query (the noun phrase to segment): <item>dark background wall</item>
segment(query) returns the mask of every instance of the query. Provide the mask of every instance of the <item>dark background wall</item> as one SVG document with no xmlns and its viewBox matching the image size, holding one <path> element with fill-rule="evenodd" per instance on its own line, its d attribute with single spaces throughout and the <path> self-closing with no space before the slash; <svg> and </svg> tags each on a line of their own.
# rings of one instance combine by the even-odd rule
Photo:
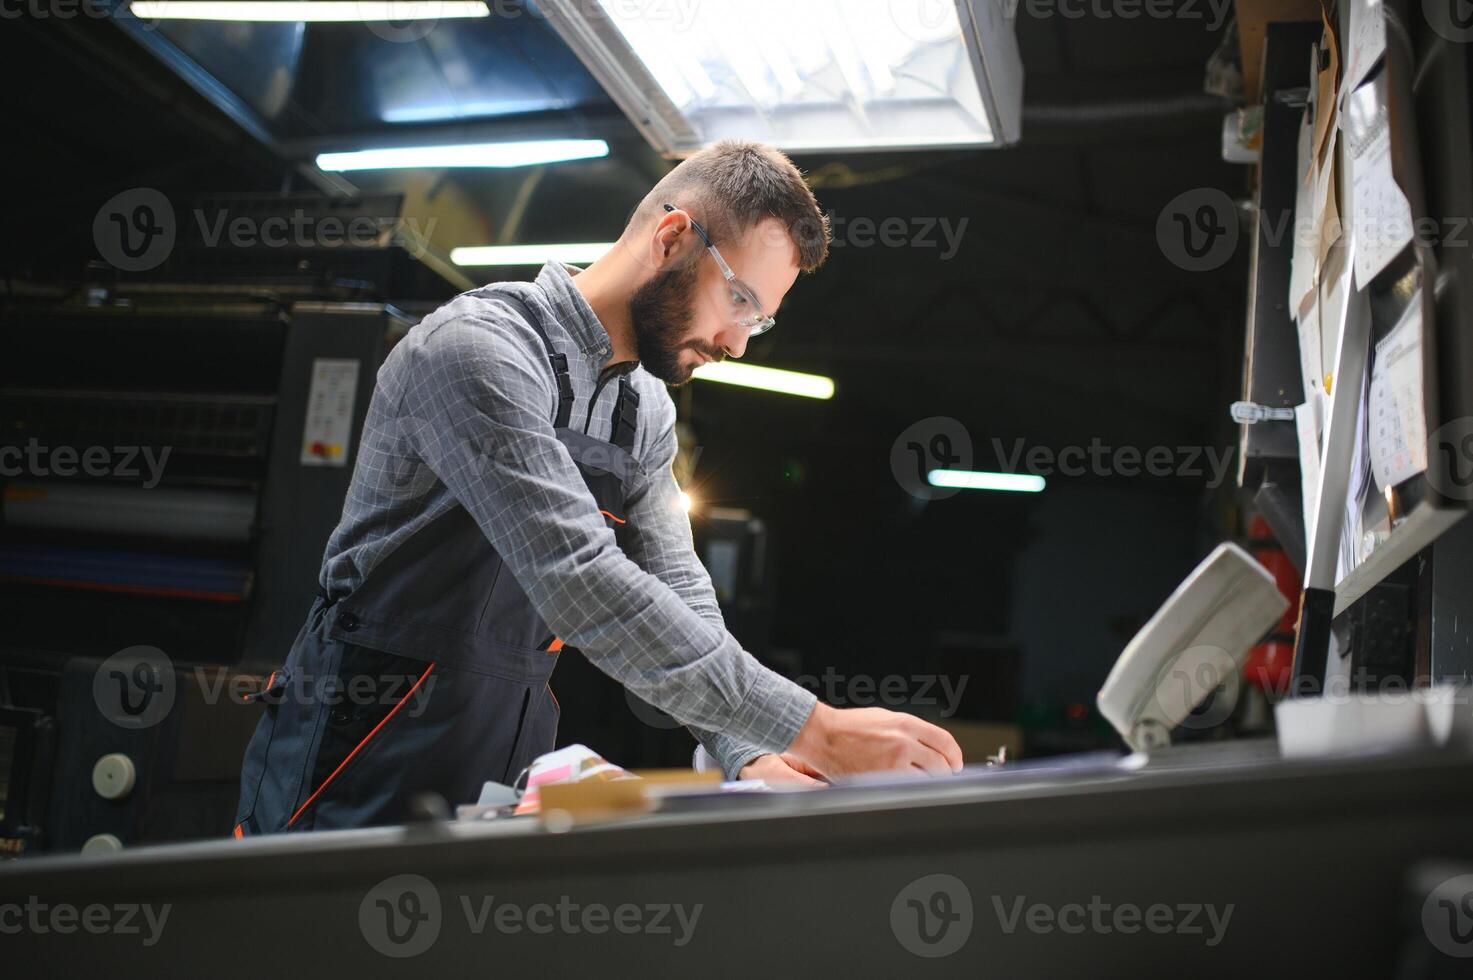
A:
<svg viewBox="0 0 1473 980">
<path fill-rule="evenodd" d="M 851 236 L 858 220 L 967 223 L 954 255 L 910 241 L 896 248 L 842 237 L 828 265 L 793 291 L 774 334 L 752 343 L 751 361 L 832 375 L 838 394 L 827 404 L 697 383 L 686 406 L 701 452 L 693 488 L 704 506 L 744 507 L 768 522 L 775 587 L 771 644 L 802 669 L 904 674 L 913 665 L 986 677 L 999 650 L 1020 653 L 1023 702 L 1051 706 L 1090 702 L 1120 646 L 1209 547 L 1234 531 L 1230 489 L 1201 476 L 1052 475 L 1042 495 L 967 493 L 928 502 L 907 491 L 891 472 L 891 450 L 902 431 L 928 417 L 952 418 L 969 432 L 978 468 L 999 468 L 992 442 L 1040 447 L 1230 447 L 1235 435 L 1225 413 L 1238 381 L 1247 248 L 1213 272 L 1186 273 L 1164 255 L 1156 234 L 1157 215 L 1176 194 L 1197 187 L 1243 192 L 1249 171 L 1220 161 L 1221 105 L 1202 93 L 1205 62 L 1224 37 L 1199 4 L 1166 19 L 1034 16 L 1022 5 L 1018 30 L 1028 77 L 1023 144 L 1001 151 L 799 157 L 822 201 Z M 155 186 L 167 192 L 303 190 L 302 178 L 102 18 L 0 23 L 0 90 L 9 147 L 3 266 L 9 278 L 55 269 L 76 274 L 91 259 L 90 218 L 110 195 L 133 186 Z M 514 230 L 520 242 L 611 239 L 646 187 L 667 167 L 618 119 L 596 123 L 614 145 L 610 158 L 537 172 L 354 174 L 359 188 L 406 192 L 413 213 L 441 218 L 438 246 L 485 243 L 504 231 L 520 196 L 526 206 Z M 444 295 L 390 296 L 412 311 L 432 308 Z M 297 114 L 293 133 L 312 132 L 313 118 Z M 574 132 L 592 125 L 583 115 L 569 121 Z M 198 370 L 211 370 L 209 351 L 200 351 Z M 308 64 L 328 49 L 305 48 Z"/>
</svg>

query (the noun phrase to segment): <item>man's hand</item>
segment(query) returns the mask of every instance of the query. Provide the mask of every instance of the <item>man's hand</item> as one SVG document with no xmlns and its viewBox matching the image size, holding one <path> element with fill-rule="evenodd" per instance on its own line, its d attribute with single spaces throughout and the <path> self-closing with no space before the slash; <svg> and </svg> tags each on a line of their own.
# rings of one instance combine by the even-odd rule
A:
<svg viewBox="0 0 1473 980">
<path fill-rule="evenodd" d="M 945 730 L 911 715 L 878 707 L 837 709 L 819 702 L 786 753 L 825 778 L 870 771 L 919 769 L 935 775 L 944 775 L 960 771 L 963 761 L 961 750 L 953 737 Z"/>
<path fill-rule="evenodd" d="M 797 758 L 788 754 L 766 754 L 756 758 L 740 770 L 739 779 L 744 780 L 760 779 L 771 785 L 797 785 L 813 787 L 827 786 L 818 772 L 812 769 Z"/>
</svg>

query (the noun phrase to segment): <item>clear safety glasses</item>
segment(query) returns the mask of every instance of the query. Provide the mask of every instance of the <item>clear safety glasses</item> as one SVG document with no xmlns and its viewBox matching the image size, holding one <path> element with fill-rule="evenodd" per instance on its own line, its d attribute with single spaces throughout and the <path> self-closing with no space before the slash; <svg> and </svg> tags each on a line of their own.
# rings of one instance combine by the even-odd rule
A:
<svg viewBox="0 0 1473 980">
<path fill-rule="evenodd" d="M 706 232 L 696 220 L 688 216 L 691 226 L 701 239 L 724 277 L 729 293 L 729 298 L 737 325 L 746 328 L 751 336 L 757 336 L 767 332 L 775 326 L 774 317 L 765 314 L 754 292 L 738 278 L 711 241 Z M 666 213 L 678 210 L 675 206 L 667 203 L 663 206 Z"/>
</svg>

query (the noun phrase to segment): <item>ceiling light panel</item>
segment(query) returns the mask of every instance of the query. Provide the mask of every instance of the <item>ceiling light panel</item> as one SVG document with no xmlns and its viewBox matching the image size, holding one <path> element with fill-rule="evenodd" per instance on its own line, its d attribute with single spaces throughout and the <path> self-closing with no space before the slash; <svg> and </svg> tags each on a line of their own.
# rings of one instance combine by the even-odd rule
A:
<svg viewBox="0 0 1473 980">
<path fill-rule="evenodd" d="M 656 148 L 670 155 L 684 155 L 722 138 L 760 139 L 791 151 L 914 148 L 999 145 L 1017 140 L 1023 76 L 1011 19 L 1004 14 L 1008 0 L 759 0 L 656 4 L 614 0 L 542 0 L 541 6 L 558 31 Z"/>
</svg>

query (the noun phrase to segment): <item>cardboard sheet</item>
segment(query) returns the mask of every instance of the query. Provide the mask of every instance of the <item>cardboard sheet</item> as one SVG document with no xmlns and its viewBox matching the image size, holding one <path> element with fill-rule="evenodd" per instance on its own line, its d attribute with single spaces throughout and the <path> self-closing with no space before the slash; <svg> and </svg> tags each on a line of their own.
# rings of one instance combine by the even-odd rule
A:
<svg viewBox="0 0 1473 980">
<path fill-rule="evenodd" d="M 1314 183 L 1312 177 L 1311 151 L 1312 141 L 1312 114 L 1306 109 L 1300 128 L 1297 161 L 1298 172 L 1302 178 L 1296 184 L 1295 214 L 1292 231 L 1293 237 L 1289 307 L 1296 319 L 1301 316 L 1314 292 L 1317 281 L 1317 257 L 1315 247 L 1318 238 L 1313 233 L 1314 229 L 1312 212 Z"/>
<path fill-rule="evenodd" d="M 1323 18 L 1324 29 L 1322 39 L 1318 48 L 1318 62 L 1312 75 L 1316 80 L 1314 101 L 1316 110 L 1314 140 L 1315 156 L 1318 167 L 1323 167 L 1330 154 L 1329 140 L 1337 117 L 1337 99 L 1341 62 L 1336 36 L 1328 20 Z"/>
</svg>

